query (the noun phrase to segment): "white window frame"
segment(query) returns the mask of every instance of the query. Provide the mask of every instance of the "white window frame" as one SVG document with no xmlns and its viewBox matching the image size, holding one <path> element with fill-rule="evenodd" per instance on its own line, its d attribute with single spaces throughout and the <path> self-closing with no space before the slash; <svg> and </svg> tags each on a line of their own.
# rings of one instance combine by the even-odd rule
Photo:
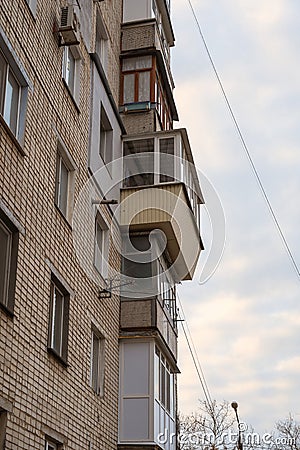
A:
<svg viewBox="0 0 300 450">
<path fill-rule="evenodd" d="M 70 294 L 60 284 L 58 280 L 52 275 L 51 280 L 50 310 L 49 333 L 49 338 L 48 349 L 52 352 L 63 361 L 66 363 L 67 359 L 68 339 L 69 313 L 70 298 Z M 58 322 L 60 326 L 59 335 L 59 348 L 55 344 L 55 335 L 57 323 L 57 309 L 56 311 L 57 293 L 62 298 L 62 304 L 59 313 L 60 314 Z"/>
<path fill-rule="evenodd" d="M 0 203 L 0 226 L 3 233 L 7 236 L 6 245 L 6 260 L 4 263 L 4 276 L 2 281 L 1 279 L 1 291 L 0 304 L 8 313 L 13 314 L 14 305 L 17 265 L 18 250 L 19 234 L 19 229 L 12 221 L 12 217 L 7 215 L 2 209 Z"/>
<path fill-rule="evenodd" d="M 100 13 L 98 11 L 96 22 L 96 29 L 95 48 L 95 52 L 98 56 L 101 63 L 103 69 L 104 69 L 105 72 L 107 68 L 108 50 L 108 34 Z"/>
<path fill-rule="evenodd" d="M 109 227 L 103 216 L 98 212 L 96 216 L 95 224 L 94 247 L 94 266 L 103 278 L 107 278 L 108 274 L 109 258 Z M 99 242 L 99 237 L 98 232 L 101 231 L 101 242 Z"/>
<path fill-rule="evenodd" d="M 0 26 L 0 54 L 4 61 L 3 80 L 0 79 L 0 92 L 2 92 L 2 96 L 0 99 L 0 116 L 20 144 L 23 144 L 25 127 L 26 112 L 28 93 L 29 88 L 32 89 L 32 86 L 27 75 L 24 70 L 23 67 L 12 46 L 2 31 Z M 5 105 L 8 100 L 7 85 L 9 76 L 13 77 L 18 87 L 17 99 L 14 104 L 16 112 L 14 115 L 13 123 L 11 123 L 11 118 L 5 117 Z"/>
<path fill-rule="evenodd" d="M 76 173 L 76 166 L 74 161 L 72 157 L 61 140 L 57 140 L 57 156 L 56 165 L 55 188 L 55 203 L 59 210 L 69 223 L 71 223 L 74 198 L 75 177 Z M 67 170 L 67 182 L 65 196 L 66 206 L 65 211 L 62 205 L 61 198 L 62 192 L 61 190 L 62 186 L 61 181 L 62 167 L 62 163 Z"/>
<path fill-rule="evenodd" d="M 104 395 L 104 388 L 105 366 L 105 339 L 103 335 L 95 328 L 97 327 L 92 326 L 91 341 L 91 349 L 90 372 L 90 385 L 94 392 L 101 397 L 105 396 Z M 95 350 L 95 345 L 98 347 Z"/>
<path fill-rule="evenodd" d="M 106 111 L 101 101 L 100 110 L 100 131 L 99 150 L 99 154 L 105 164 L 108 165 L 112 162 L 113 158 L 113 129 L 112 127 Z"/>
<path fill-rule="evenodd" d="M 71 95 L 77 104 L 79 103 L 80 93 L 80 83 L 81 61 L 81 54 L 77 46 L 73 45 L 74 46 L 64 46 L 62 64 L 62 77 Z M 72 79 L 72 82 L 70 82 L 68 74 L 68 63 L 70 56 L 74 63 Z"/>
<path fill-rule="evenodd" d="M 46 439 L 45 446 L 45 450 L 57 450 L 61 447 L 58 444 L 53 442 L 52 440 Z"/>
<path fill-rule="evenodd" d="M 10 229 L 6 226 L 4 222 L 0 220 L 0 227 L 6 236 L 7 237 L 6 244 L 6 260 L 4 264 L 5 266 L 5 270 L 3 282 L 3 299 L 2 304 L 7 307 L 8 303 L 8 297 L 9 283 L 11 268 L 11 264 L 12 242 L 12 234 L 13 234 Z"/>
</svg>

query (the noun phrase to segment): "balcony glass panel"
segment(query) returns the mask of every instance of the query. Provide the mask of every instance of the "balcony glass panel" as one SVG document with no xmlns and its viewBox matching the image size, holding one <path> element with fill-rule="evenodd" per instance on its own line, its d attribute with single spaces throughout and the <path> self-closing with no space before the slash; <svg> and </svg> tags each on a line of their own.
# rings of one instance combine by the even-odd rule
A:
<svg viewBox="0 0 300 450">
<path fill-rule="evenodd" d="M 138 93 L 138 100 L 139 102 L 148 101 L 150 100 L 150 71 L 144 71 L 139 73 L 139 77 L 138 88 L 139 92 Z"/>
<path fill-rule="evenodd" d="M 169 182 L 174 182 L 174 172 L 175 168 L 174 159 L 166 156 L 167 155 L 174 155 L 174 138 L 168 138 L 164 139 L 159 139 L 160 163 L 160 183 Z"/>
<path fill-rule="evenodd" d="M 144 185 L 150 185 L 154 184 L 154 139 L 144 139 L 140 140 L 128 141 L 124 142 L 124 156 L 133 155 L 137 155 L 126 159 L 124 170 L 125 170 L 124 177 L 124 187 L 132 187 Z"/>
<path fill-rule="evenodd" d="M 195 179 L 196 175 L 192 173 L 193 165 L 189 160 L 182 140 L 179 133 L 171 131 L 161 136 L 156 136 L 152 138 L 124 140 L 124 157 L 132 155 L 124 160 L 124 182 L 123 187 L 134 187 L 173 182 L 184 183 L 187 195 L 190 201 L 190 206 L 194 213 L 195 219 L 198 226 L 200 229 L 200 198 L 199 185 Z"/>
<path fill-rule="evenodd" d="M 133 73 L 129 73 L 131 74 L 125 74 L 124 77 L 124 103 L 129 103 L 134 102 L 135 96 L 135 74 Z"/>
</svg>

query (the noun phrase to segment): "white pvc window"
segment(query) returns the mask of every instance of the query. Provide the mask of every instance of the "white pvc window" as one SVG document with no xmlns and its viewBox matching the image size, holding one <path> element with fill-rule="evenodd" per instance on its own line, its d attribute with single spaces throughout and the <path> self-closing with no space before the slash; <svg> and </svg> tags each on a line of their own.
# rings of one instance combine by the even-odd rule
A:
<svg viewBox="0 0 300 450">
<path fill-rule="evenodd" d="M 109 230 L 107 225 L 103 218 L 99 214 L 96 218 L 95 227 L 95 243 L 94 260 L 94 264 L 99 273 L 105 278 L 108 274 L 109 244 Z"/>
<path fill-rule="evenodd" d="M 69 154 L 61 143 L 59 141 L 57 149 L 56 177 L 55 190 L 55 203 L 65 218 L 69 221 L 71 220 L 73 200 L 74 196 L 75 170 L 74 162 Z"/>
<path fill-rule="evenodd" d="M 50 313 L 49 345 L 49 349 L 53 350 L 55 354 L 65 361 L 67 357 L 68 326 L 69 304 L 70 297 L 69 294 L 56 284 L 56 281 L 52 279 L 51 284 Z"/>
<path fill-rule="evenodd" d="M 101 157 L 105 164 L 109 164 L 113 158 L 113 130 L 104 107 L 103 107 L 101 103 L 100 114 L 100 134 L 99 153 Z"/>
<path fill-rule="evenodd" d="M 11 232 L 5 225 L 1 220 L 0 222 L 0 246 L 1 250 L 0 267 L 0 302 L 6 306 L 8 302 L 8 296 L 9 278 L 11 263 L 12 236 Z"/>
<path fill-rule="evenodd" d="M 104 339 L 102 335 L 98 331 L 93 329 L 92 332 L 92 337 L 91 360 L 91 369 L 90 382 L 91 386 L 95 392 L 97 394 L 102 396 L 104 392 L 104 369 L 105 365 L 104 358 Z"/>
<path fill-rule="evenodd" d="M 77 48 L 74 46 L 65 46 L 64 48 L 62 70 L 62 76 L 70 92 L 74 99 L 78 102 L 79 98 L 80 84 L 80 68 L 81 62 L 80 55 Z"/>
<path fill-rule="evenodd" d="M 13 134 L 17 136 L 19 127 L 20 101 L 21 101 L 21 87 L 19 83 L 10 66 L 3 55 L 0 51 L 0 97 L 1 105 L 0 111 L 4 119 L 10 128 Z"/>
<path fill-rule="evenodd" d="M 47 439 L 45 445 L 45 450 L 58 450 L 59 448 L 59 446 L 55 443 Z"/>
</svg>

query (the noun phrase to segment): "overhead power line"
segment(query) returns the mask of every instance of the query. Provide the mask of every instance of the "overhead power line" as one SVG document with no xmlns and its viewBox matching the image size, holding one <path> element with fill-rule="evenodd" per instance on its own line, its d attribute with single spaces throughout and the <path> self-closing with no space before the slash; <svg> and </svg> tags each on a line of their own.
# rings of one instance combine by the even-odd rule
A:
<svg viewBox="0 0 300 450">
<path fill-rule="evenodd" d="M 218 72 L 210 51 L 207 44 L 204 36 L 197 16 L 194 8 L 192 4 L 191 0 L 187 0 L 191 10 L 197 26 L 200 36 L 205 48 L 207 54 L 215 75 L 223 96 L 231 117 L 232 119 L 243 148 L 249 161 L 250 165 L 260 189 L 276 228 L 282 241 L 284 247 L 286 251 L 294 269 L 299 279 L 300 279 L 300 271 L 289 245 L 281 227 L 277 218 L 275 212 L 269 199 L 263 184 L 256 168 L 248 147 L 231 105 L 223 84 Z"/>
<path fill-rule="evenodd" d="M 186 339 L 190 354 L 198 377 L 204 394 L 206 400 L 209 406 L 212 407 L 213 403 L 207 383 L 200 363 L 196 348 L 195 347 L 189 327 L 186 319 L 181 301 L 177 291 L 177 297 L 180 308 L 179 315 L 181 320 L 180 321 L 185 338 Z"/>
</svg>

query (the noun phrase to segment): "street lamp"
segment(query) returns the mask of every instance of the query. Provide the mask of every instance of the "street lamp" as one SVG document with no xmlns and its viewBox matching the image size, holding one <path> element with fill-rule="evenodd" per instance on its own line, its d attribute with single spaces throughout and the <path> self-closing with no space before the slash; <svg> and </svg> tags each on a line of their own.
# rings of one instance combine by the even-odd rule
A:
<svg viewBox="0 0 300 450">
<path fill-rule="evenodd" d="M 235 411 L 237 421 L 238 425 L 238 450 L 243 450 L 243 445 L 241 437 L 241 428 L 238 413 L 237 411 L 238 407 L 238 403 L 236 402 L 232 402 L 231 405 L 232 407 Z"/>
</svg>

